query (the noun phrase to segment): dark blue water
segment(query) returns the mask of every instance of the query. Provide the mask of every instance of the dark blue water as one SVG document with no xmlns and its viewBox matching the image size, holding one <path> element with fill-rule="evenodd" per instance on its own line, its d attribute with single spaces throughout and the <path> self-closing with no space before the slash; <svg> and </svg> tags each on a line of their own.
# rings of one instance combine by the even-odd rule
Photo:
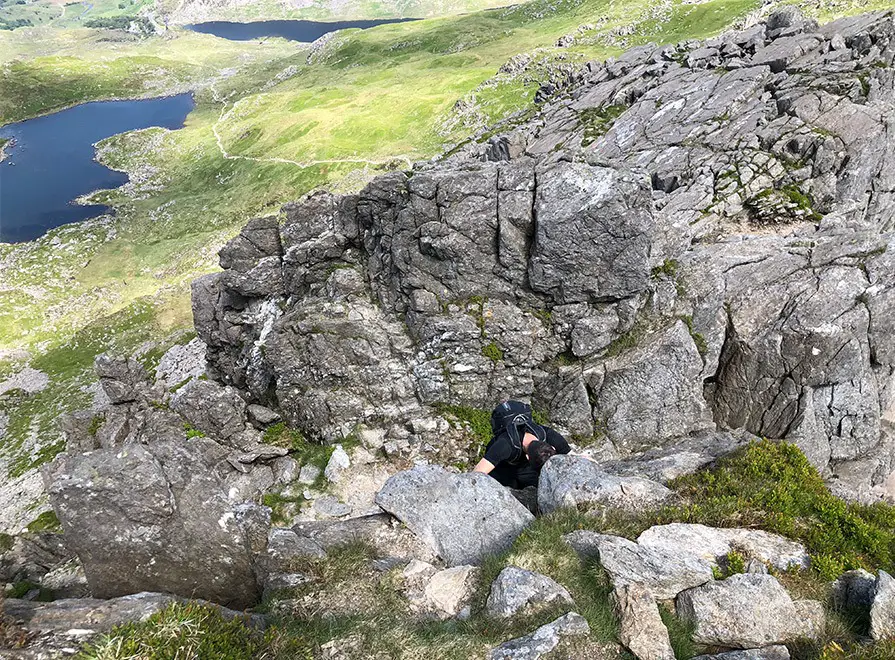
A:
<svg viewBox="0 0 895 660">
<path fill-rule="evenodd" d="M 312 42 L 327 33 L 346 28 L 358 28 L 365 29 L 379 25 L 406 22 L 416 19 L 397 19 L 365 20 L 331 22 L 322 22 L 299 20 L 279 20 L 244 23 L 221 21 L 208 22 L 185 26 L 191 30 L 212 35 L 230 40 L 245 41 L 267 37 L 277 37 L 302 42 Z"/>
<path fill-rule="evenodd" d="M 42 117 L 0 127 L 0 137 L 15 139 L 15 145 L 7 151 L 9 158 L 0 164 L 0 242 L 21 242 L 35 239 L 54 227 L 98 216 L 108 211 L 107 207 L 98 205 L 82 206 L 71 203 L 75 198 L 98 189 L 115 188 L 127 182 L 127 174 L 108 169 L 95 161 L 93 144 L 112 135 L 153 126 L 175 129 L 183 126 L 186 117 L 195 105 L 190 93 L 176 96 L 145 100 L 98 102 L 88 103 Z"/>
</svg>

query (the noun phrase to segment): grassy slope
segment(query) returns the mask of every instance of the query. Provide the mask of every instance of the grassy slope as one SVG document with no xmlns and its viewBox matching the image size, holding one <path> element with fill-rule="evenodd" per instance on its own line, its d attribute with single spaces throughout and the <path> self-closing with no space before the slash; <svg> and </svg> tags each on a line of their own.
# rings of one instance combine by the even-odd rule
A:
<svg viewBox="0 0 895 660">
<path fill-rule="evenodd" d="M 0 247 L 0 378 L 20 368 L 30 356 L 51 378 L 50 388 L 35 396 L 0 396 L 0 413 L 9 417 L 9 431 L 0 452 L 0 471 L 15 475 L 48 459 L 58 448 L 57 415 L 89 402 L 90 360 L 105 347 L 125 351 L 189 325 L 188 281 L 215 267 L 215 251 L 250 215 L 268 212 L 320 185 L 356 186 L 375 173 L 375 167 L 361 169 L 353 163 L 323 163 L 307 167 L 263 161 L 274 156 L 291 160 L 427 158 L 471 133 L 471 127 L 456 122 L 445 132 L 455 100 L 469 94 L 512 55 L 541 46 L 550 58 L 556 37 L 601 18 L 604 32 L 637 21 L 639 28 L 629 45 L 647 41 L 667 42 L 717 33 L 756 7 L 759 0 L 715 0 L 699 5 L 674 4 L 666 23 L 648 19 L 652 8 L 647 0 L 538 0 L 518 7 L 345 33 L 332 42 L 316 64 L 307 64 L 306 47 L 279 41 L 236 43 L 180 31 L 138 42 L 110 31 L 31 29 L 0 33 L 0 122 L 14 120 L 83 100 L 197 89 L 197 107 L 180 132 L 151 131 L 112 139 L 102 148 L 102 158 L 113 166 L 136 173 L 133 186 L 98 196 L 117 208 L 118 217 L 59 229 L 28 245 Z M 482 121 L 492 121 L 529 104 L 538 83 L 510 80 L 476 93 Z M 599 41 L 596 45 L 561 50 L 569 60 L 611 56 L 619 48 Z M 217 127 L 226 151 L 258 161 L 223 158 L 212 128 Z M 78 332 L 101 332 L 102 341 L 81 342 Z"/>
<path fill-rule="evenodd" d="M 831 494 L 803 454 L 794 445 L 765 441 L 752 444 L 722 459 L 717 465 L 670 483 L 679 498 L 659 510 L 634 512 L 561 509 L 537 518 L 504 554 L 485 558 L 471 604 L 471 616 L 464 621 L 424 622 L 413 616 L 401 591 L 400 567 L 384 574 L 369 567 L 376 551 L 359 540 L 329 551 L 324 559 L 303 559 L 295 566 L 309 581 L 295 589 L 273 594 L 265 605 L 272 619 L 265 638 L 246 639 L 247 629 L 222 628 L 222 620 L 207 619 L 205 635 L 190 634 L 191 626 L 174 626 L 163 639 L 152 633 L 175 616 L 183 623 L 185 608 L 178 606 L 146 623 L 121 626 L 80 657 L 84 660 L 156 653 L 161 657 L 167 645 L 194 646 L 216 638 L 220 655 L 233 658 L 318 658 L 324 645 L 343 646 L 345 658 L 431 658 L 464 660 L 483 657 L 487 649 L 530 631 L 566 611 L 559 606 L 502 620 L 489 617 L 484 608 L 491 583 L 505 566 L 516 566 L 547 575 L 569 589 L 576 611 L 587 619 L 591 633 L 585 638 L 565 642 L 550 658 L 628 658 L 617 645 L 618 629 L 608 576 L 594 559 L 583 560 L 561 538 L 574 530 L 591 530 L 634 539 L 651 525 L 682 521 L 725 527 L 739 526 L 772 530 L 804 543 L 813 561 L 810 569 L 781 572 L 770 569 L 796 599 L 817 599 L 825 606 L 827 623 L 816 641 L 802 640 L 788 644 L 794 660 L 880 660 L 894 657 L 892 640 L 867 645 L 868 613 L 838 609 L 831 600 L 831 581 L 847 568 L 892 569 L 895 534 L 895 507 L 879 503 L 872 506 L 848 505 Z M 707 651 L 691 641 L 692 627 L 663 607 L 661 612 L 678 659 L 683 660 Z M 717 579 L 744 572 L 748 557 L 732 550 L 717 568 Z"/>
</svg>

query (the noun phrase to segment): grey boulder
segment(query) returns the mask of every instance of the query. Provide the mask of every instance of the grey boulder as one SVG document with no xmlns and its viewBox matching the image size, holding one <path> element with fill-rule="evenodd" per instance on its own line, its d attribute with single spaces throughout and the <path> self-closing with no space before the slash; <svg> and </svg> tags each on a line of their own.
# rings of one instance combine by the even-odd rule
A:
<svg viewBox="0 0 895 660">
<path fill-rule="evenodd" d="M 876 576 L 862 569 L 844 572 L 832 585 L 832 599 L 834 607 L 840 610 L 862 610 L 869 611 L 873 603 L 876 590 Z"/>
<path fill-rule="evenodd" d="M 773 576 L 756 574 L 739 574 L 722 581 L 713 582 L 681 593 L 676 602 L 678 615 L 694 624 L 693 640 L 699 643 L 734 648 L 748 649 L 783 643 L 812 635 L 816 632 L 815 608 L 795 603 L 780 583 Z"/>
<path fill-rule="evenodd" d="M 418 466 L 410 470 L 398 473 L 390 478 L 376 496 L 375 501 L 383 509 L 400 520 L 444 560 L 449 567 L 466 564 L 479 565 L 486 556 L 507 550 L 519 534 L 534 520 L 534 516 L 494 479 L 481 473 L 452 474 L 437 466 Z"/>
<path fill-rule="evenodd" d="M 661 484 L 639 477 L 618 477 L 607 473 L 598 464 L 583 456 L 556 455 L 545 464 L 540 476 L 538 492 L 538 503 L 541 511 L 546 514 L 560 507 L 575 507 L 579 505 L 597 505 L 634 511 L 660 504 L 672 496 L 672 491 Z"/>
<path fill-rule="evenodd" d="M 253 566 L 253 554 L 266 546 L 269 510 L 253 505 L 232 505 L 214 472 L 214 455 L 220 456 L 221 447 L 205 438 L 194 438 L 187 444 L 163 441 L 147 445 L 131 445 L 113 450 L 102 450 L 80 455 L 63 454 L 43 470 L 44 481 L 51 501 L 62 524 L 67 543 L 80 559 L 94 597 L 109 598 L 144 591 L 167 592 L 190 597 L 197 597 L 240 609 L 255 604 L 260 596 Z"/>
<path fill-rule="evenodd" d="M 660 549 L 645 547 L 624 538 L 587 531 L 577 531 L 563 536 L 563 540 L 567 543 L 582 557 L 595 557 L 607 572 L 615 588 L 632 584 L 645 585 L 659 600 L 672 599 L 681 592 L 704 584 L 713 580 L 712 567 L 707 561 L 689 553 L 670 553 Z"/>
<path fill-rule="evenodd" d="M 491 590 L 486 605 L 486 610 L 489 615 L 502 618 L 508 618 L 520 614 L 528 614 L 560 604 L 572 606 L 573 602 L 571 595 L 564 587 L 548 577 L 538 573 L 513 566 L 508 566 L 502 570 L 491 586 Z"/>
</svg>

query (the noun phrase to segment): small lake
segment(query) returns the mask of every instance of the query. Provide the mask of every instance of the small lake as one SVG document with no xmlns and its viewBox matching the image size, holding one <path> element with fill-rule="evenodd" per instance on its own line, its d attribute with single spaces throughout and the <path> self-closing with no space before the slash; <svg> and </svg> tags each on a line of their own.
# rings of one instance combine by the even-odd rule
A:
<svg viewBox="0 0 895 660">
<path fill-rule="evenodd" d="M 98 189 L 117 188 L 128 181 L 127 175 L 105 167 L 94 160 L 94 143 L 116 134 L 156 126 L 171 129 L 181 128 L 194 105 L 192 95 L 188 93 L 176 96 L 144 100 L 93 102 L 77 106 L 49 115 L 0 127 L 0 137 L 14 139 L 12 148 L 7 147 L 8 158 L 0 163 L 0 242 L 21 242 L 35 239 L 54 227 L 99 216 L 108 211 L 107 207 L 98 205 L 84 206 L 71 203 L 78 197 Z"/>
<path fill-rule="evenodd" d="M 243 23 L 220 21 L 207 22 L 184 26 L 192 31 L 209 34 L 229 40 L 245 41 L 269 37 L 277 37 L 300 42 L 312 42 L 329 32 L 350 28 L 366 29 L 380 25 L 412 21 L 419 19 L 404 18 L 398 19 L 363 20 L 332 22 L 321 22 L 301 20 L 278 20 Z"/>
</svg>

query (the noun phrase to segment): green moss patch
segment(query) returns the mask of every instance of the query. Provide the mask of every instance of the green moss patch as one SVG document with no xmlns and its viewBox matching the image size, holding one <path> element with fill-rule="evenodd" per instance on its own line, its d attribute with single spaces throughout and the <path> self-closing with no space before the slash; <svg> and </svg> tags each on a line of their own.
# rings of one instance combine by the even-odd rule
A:
<svg viewBox="0 0 895 660">
<path fill-rule="evenodd" d="M 27 526 L 27 530 L 32 533 L 47 532 L 62 532 L 61 524 L 55 512 L 51 510 L 41 514 Z"/>
<path fill-rule="evenodd" d="M 488 358 L 495 362 L 499 362 L 503 360 L 504 354 L 501 348 L 494 342 L 491 342 L 482 348 L 482 354 Z"/>
<path fill-rule="evenodd" d="M 584 126 L 584 133 L 581 142 L 581 146 L 585 147 L 591 144 L 600 137 L 606 134 L 611 128 L 617 118 L 623 114 L 627 107 L 623 105 L 611 105 L 598 108 L 589 108 L 582 110 L 578 114 L 579 122 Z"/>
</svg>

